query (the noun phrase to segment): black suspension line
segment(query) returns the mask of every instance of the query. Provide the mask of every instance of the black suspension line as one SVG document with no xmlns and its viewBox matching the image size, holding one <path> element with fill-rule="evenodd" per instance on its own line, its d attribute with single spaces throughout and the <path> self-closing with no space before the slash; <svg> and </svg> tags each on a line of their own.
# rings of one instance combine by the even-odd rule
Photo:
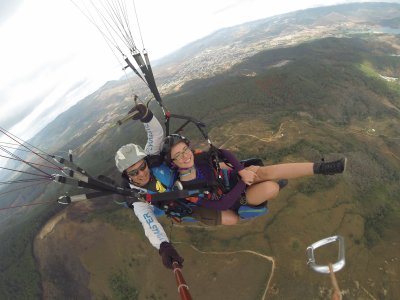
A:
<svg viewBox="0 0 400 300">
<path fill-rule="evenodd" d="M 116 49 L 119 53 L 125 62 L 126 55 L 119 45 L 115 37 L 115 30 L 107 19 L 105 15 L 96 5 L 100 5 L 91 0 L 88 6 L 86 2 L 84 2 L 79 5 L 73 0 L 70 0 L 73 4 L 88 20 L 100 33 L 106 42 L 107 45 L 117 61 L 121 64 L 121 68 L 124 72 L 126 78 L 129 84 L 132 85 L 126 72 L 126 69 L 130 66 L 125 66 L 121 63 L 121 59 L 116 54 L 114 50 Z M 126 44 L 122 39 L 122 43 L 129 49 L 135 46 L 131 31 L 130 32 L 130 27 L 128 24 L 129 31 L 130 43 Z M 126 3 L 124 0 L 121 5 L 125 12 L 127 11 L 126 7 Z M 139 73 L 134 70 L 135 74 L 140 77 Z M 125 19 L 128 19 L 127 14 L 125 13 L 126 16 Z M 93 14 L 97 15 L 96 19 Z M 117 39 L 120 39 L 119 34 Z"/>
<path fill-rule="evenodd" d="M 33 187 L 33 186 L 37 186 L 41 184 L 47 183 L 51 183 L 52 181 L 52 179 L 44 179 L 31 185 L 26 185 L 22 187 L 17 188 L 3 192 L 0 193 L 0 196 L 17 191 Z"/>
<path fill-rule="evenodd" d="M 113 32 L 125 46 L 129 48 L 130 44 L 124 36 L 123 32 L 121 30 L 118 26 L 118 23 L 112 13 L 107 9 L 105 4 L 101 3 L 100 3 L 103 7 L 108 15 L 111 19 L 113 21 L 114 25 L 109 21 L 100 9 L 99 9 L 92 3 L 93 7 L 96 9 L 97 13 L 100 17 L 101 21 L 103 24 L 109 35 L 115 41 L 114 37 L 112 33 Z M 118 45 L 116 42 L 114 44 Z"/>
<path fill-rule="evenodd" d="M 140 24 L 138 17 L 138 14 L 136 8 L 135 2 L 136 1 L 132 0 L 134 10 L 134 14 L 136 18 L 136 23 L 138 28 L 139 34 L 141 41 L 143 50 L 145 48 L 144 45 L 143 39 L 141 31 Z"/>
<path fill-rule="evenodd" d="M 29 162 L 31 164 L 39 167 L 43 167 L 52 169 L 56 170 L 60 170 L 60 168 L 58 167 L 49 166 L 37 163 Z M 13 160 L 22 162 L 24 162 L 19 159 L 7 156 L 1 155 L 0 156 L 1 157 L 12 160 Z"/>
<path fill-rule="evenodd" d="M 106 28 L 108 32 L 109 36 L 106 35 L 101 28 L 96 22 L 94 18 L 90 12 L 86 7 L 86 12 L 81 8 L 72 0 L 70 0 L 77 9 L 88 19 L 91 24 L 96 27 L 110 48 L 111 49 L 113 49 L 109 46 L 112 45 L 119 51 L 122 56 L 123 52 L 114 38 L 109 31 L 107 26 Z M 102 18 L 102 22 L 105 27 L 104 21 Z M 92 1 L 91 2 L 93 7 L 95 7 Z M 100 15 L 102 14 L 98 12 Z"/>
<path fill-rule="evenodd" d="M 0 181 L 0 185 L 11 184 L 16 184 L 30 182 L 37 182 L 47 180 L 49 181 L 53 179 L 51 178 L 27 178 L 25 179 L 14 180 L 6 181 Z"/>
<path fill-rule="evenodd" d="M 133 45 L 135 45 L 134 42 L 134 38 L 131 29 L 130 20 L 129 16 L 127 12 L 128 12 L 127 8 L 125 4 L 125 2 L 123 2 L 124 7 L 125 7 L 123 11 L 122 9 L 123 16 L 124 14 L 124 19 L 126 23 L 127 32 L 127 36 Z M 134 11 L 135 13 L 137 12 L 135 11 Z M 133 4 L 134 6 L 134 1 Z"/>
<path fill-rule="evenodd" d="M 5 149 L 0 146 L 0 149 L 4 151 L 8 154 L 15 158 L 16 158 L 16 160 L 20 161 L 26 164 L 36 170 L 48 176 L 52 176 L 50 174 L 46 172 L 35 166 L 29 162 L 16 155 L 9 151 Z M 18 171 L 19 170 L 12 170 L 14 171 Z M 38 174 L 32 174 L 35 175 L 40 175 Z M 23 173 L 24 172 L 20 171 L 19 172 Z M 7 168 L 2 168 L 5 169 Z"/>
<path fill-rule="evenodd" d="M 18 144 L 14 143 L 7 142 L 1 141 L 0 140 L 0 144 L 4 144 L 14 146 L 20 146 Z"/>
<path fill-rule="evenodd" d="M 115 26 L 119 31 L 119 33 L 128 48 L 136 47 L 134 43 L 134 40 L 132 34 L 130 30 L 129 19 L 127 12 L 126 6 L 122 3 L 117 1 L 117 2 L 113 7 L 110 2 L 109 6 L 108 4 L 109 9 L 107 12 L 112 20 L 113 20 Z"/>
<path fill-rule="evenodd" d="M 47 204 L 52 204 L 50 203 L 54 204 L 56 202 L 52 201 L 46 201 L 44 202 L 38 202 L 26 204 L 16 205 L 14 205 L 6 207 L 0 208 L 0 211 L 11 209 L 25 207 L 40 205 Z"/>
<path fill-rule="evenodd" d="M 46 155 L 49 156 L 49 154 L 35 146 L 24 140 L 16 136 L 7 130 L 1 127 L 0 126 L 0 131 L 7 136 L 13 140 L 17 143 L 17 145 L 21 146 L 33 152 L 38 155 L 40 154 L 35 152 L 31 149 L 34 149 L 41 153 Z M 44 157 L 43 159 L 45 159 Z M 30 147 L 32 148 L 29 148 Z"/>
<path fill-rule="evenodd" d="M 7 146 L 8 145 L 5 145 L 1 146 L 1 147 L 9 149 L 11 149 L 19 151 L 31 153 L 31 151 L 29 150 L 21 149 L 17 147 Z"/>
<path fill-rule="evenodd" d="M 85 11 L 78 6 L 73 0 L 71 0 L 75 6 L 79 9 L 100 32 L 104 38 L 116 47 L 122 55 L 124 60 L 128 65 L 122 69 L 124 70 L 129 67 L 148 87 L 163 110 L 164 115 L 166 114 L 166 110 L 161 101 L 161 97 L 157 87 L 151 67 L 147 52 L 144 47 L 143 39 L 137 14 L 135 3 L 136 2 L 132 1 L 134 14 L 135 15 L 138 29 L 143 48 L 143 56 L 136 46 L 131 29 L 128 7 L 128 3 L 125 1 L 114 0 L 116 1 L 100 1 L 95 3 L 91 0 L 91 6 L 99 18 L 95 18 L 87 7 Z M 117 44 L 116 37 L 129 49 L 130 53 L 135 60 L 142 73 L 141 75 L 135 67 Z M 102 28 L 96 23 L 101 21 Z"/>
<path fill-rule="evenodd" d="M 22 147 L 26 149 L 33 154 L 48 162 L 54 166 L 59 167 L 55 164 L 50 160 L 42 156 L 44 155 L 48 157 L 51 157 L 51 155 L 42 150 L 23 140 L 19 138 L 10 132 L 1 127 L 0 128 L 0 132 L 1 132 L 8 137 L 19 144 Z M 12 155 L 12 156 L 22 160 L 21 158 L 6 150 L 1 146 L 0 147 L 0 148 L 8 154 Z M 33 151 L 32 149 L 34 149 L 39 152 L 37 152 Z"/>
</svg>

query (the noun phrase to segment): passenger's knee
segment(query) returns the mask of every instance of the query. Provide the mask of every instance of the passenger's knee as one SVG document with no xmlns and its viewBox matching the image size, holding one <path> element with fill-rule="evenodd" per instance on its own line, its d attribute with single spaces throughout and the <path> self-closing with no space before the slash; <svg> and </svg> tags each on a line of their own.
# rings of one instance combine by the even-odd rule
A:
<svg viewBox="0 0 400 300">
<path fill-rule="evenodd" d="M 239 216 L 234 212 L 230 210 L 226 210 L 221 212 L 221 224 L 224 225 L 233 225 L 237 224 L 239 220 Z"/>
<path fill-rule="evenodd" d="M 279 186 L 276 182 L 270 181 L 264 183 L 265 189 L 265 193 L 266 197 L 265 201 L 267 201 L 276 198 L 278 195 L 280 190 Z"/>
</svg>

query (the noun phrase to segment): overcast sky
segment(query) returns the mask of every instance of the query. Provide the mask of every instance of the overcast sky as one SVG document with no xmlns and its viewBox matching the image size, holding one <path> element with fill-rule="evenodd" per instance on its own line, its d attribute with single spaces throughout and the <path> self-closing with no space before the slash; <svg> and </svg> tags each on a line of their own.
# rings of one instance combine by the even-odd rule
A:
<svg viewBox="0 0 400 300">
<path fill-rule="evenodd" d="M 14 134 L 24 139 L 30 138 L 63 111 L 93 92 L 107 81 L 119 78 L 125 74 L 121 70 L 120 57 L 116 57 L 98 31 L 85 17 L 70 0 L 0 0 L 0 39 L 1 43 L 0 54 L 0 103 L 1 107 L 0 126 L 9 130 Z M 221 28 L 296 10 L 340 3 L 373 1 L 285 0 L 276 1 L 258 0 L 206 0 L 198 1 L 176 0 L 134 0 L 144 44 L 152 61 L 162 57 L 180 48 Z M 400 0 L 383 2 L 400 2 Z M 84 0 L 73 0 L 78 3 Z"/>
</svg>

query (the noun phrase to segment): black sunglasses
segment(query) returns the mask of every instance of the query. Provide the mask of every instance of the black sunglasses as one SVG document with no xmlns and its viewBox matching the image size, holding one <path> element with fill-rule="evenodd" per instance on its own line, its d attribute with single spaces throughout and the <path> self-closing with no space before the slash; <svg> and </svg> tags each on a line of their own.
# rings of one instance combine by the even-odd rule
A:
<svg viewBox="0 0 400 300">
<path fill-rule="evenodd" d="M 147 162 L 146 161 L 142 161 L 144 162 L 136 169 L 132 170 L 126 173 L 130 176 L 137 176 L 139 173 L 139 171 L 143 171 L 145 170 L 147 166 Z"/>
</svg>

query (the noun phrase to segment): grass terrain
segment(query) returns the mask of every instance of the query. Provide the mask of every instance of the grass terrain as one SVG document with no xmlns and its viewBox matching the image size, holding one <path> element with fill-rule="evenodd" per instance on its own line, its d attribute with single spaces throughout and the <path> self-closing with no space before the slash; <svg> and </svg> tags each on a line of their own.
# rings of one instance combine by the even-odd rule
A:
<svg viewBox="0 0 400 300">
<path fill-rule="evenodd" d="M 311 126 L 313 122 L 308 119 L 279 126 L 282 136 L 276 139 L 276 131 L 267 124 L 260 126 L 243 125 L 241 135 L 247 128 L 253 128 L 248 140 L 242 136 L 240 141 L 229 140 L 229 130 L 218 128 L 226 134 L 227 145 L 240 145 L 254 139 L 249 156 L 261 156 L 263 148 L 280 149 L 275 151 L 270 150 L 265 156 L 267 162 L 288 162 L 310 160 L 326 153 L 326 158 L 335 157 L 344 151 L 349 159 L 348 173 L 342 176 L 325 177 L 321 176 L 292 180 L 279 197 L 269 205 L 270 212 L 267 216 L 244 222 L 239 226 L 214 228 L 175 226 L 171 228 L 167 220 L 165 227 L 179 251 L 186 259 L 184 273 L 195 299 L 222 299 L 227 295 L 232 299 L 261 299 L 272 267 L 270 262 L 255 255 L 231 252 L 249 250 L 275 258 L 277 267 L 267 294 L 268 299 L 294 299 L 295 295 L 310 299 L 327 299 L 331 288 L 328 276 L 319 275 L 309 270 L 305 263 L 305 250 L 308 245 L 324 237 L 340 234 L 345 237 L 347 266 L 336 275 L 341 288 L 350 299 L 363 299 L 370 296 L 390 299 L 399 291 L 396 282 L 399 266 L 396 249 L 398 240 L 395 229 L 398 225 L 399 206 L 394 196 L 398 190 L 374 162 L 362 160 L 367 144 L 380 144 L 381 136 L 372 136 L 366 131 L 343 130 L 342 126 Z M 73 244 L 73 240 L 85 241 L 79 245 L 83 250 L 73 249 L 79 255 L 83 272 L 90 272 L 91 276 L 87 286 L 95 299 L 124 299 L 124 291 L 130 291 L 139 299 L 176 299 L 177 295 L 172 274 L 162 266 L 157 252 L 149 245 L 141 232 L 141 227 L 128 210 L 121 209 L 106 211 L 100 206 L 95 213 L 63 224 L 55 231 L 62 236 L 66 236 L 64 230 L 85 231 L 84 238 L 71 234 L 67 244 Z M 323 132 L 335 137 L 321 147 L 317 142 Z M 50 249 L 42 253 L 55 252 L 49 240 L 44 240 L 41 246 Z M 358 179 L 360 171 L 371 179 L 366 181 Z M 116 277 L 121 284 L 126 283 L 123 288 L 113 285 Z M 341 138 L 349 142 L 344 148 Z M 334 260 L 336 256 L 330 251 L 330 258 Z M 55 242 L 60 243 L 60 237 L 54 237 Z M 372 146 L 370 152 L 379 151 Z M 387 185 L 378 186 L 383 180 Z M 327 153 L 327 149 L 331 149 L 334 153 Z M 276 153 L 272 159 L 270 153 Z M 61 244 L 56 247 L 66 248 Z"/>
<path fill-rule="evenodd" d="M 107 212 L 120 220 L 116 227 L 104 221 L 104 212 L 87 222 L 87 216 L 81 207 L 81 213 L 75 208 L 73 219 L 65 223 L 61 220 L 57 226 L 57 230 L 48 235 L 36 240 L 36 246 L 40 255 L 46 260 L 41 271 L 45 274 L 44 283 L 46 293 L 45 297 L 62 297 L 81 298 L 89 292 L 94 299 L 177 299 L 175 279 L 172 272 L 162 266 L 158 253 L 148 243 L 143 236 L 141 227 L 127 210 L 112 210 Z M 235 247 L 231 248 L 231 254 L 221 244 L 231 243 L 231 233 L 236 234 L 234 228 L 226 228 L 216 231 L 203 231 L 202 235 L 211 241 L 216 239 L 215 248 L 211 245 L 202 245 L 195 249 L 185 239 L 200 238 L 191 234 L 198 229 L 178 228 L 173 228 L 175 239 L 180 235 L 184 242 L 174 241 L 178 250 L 187 259 L 184 270 L 185 278 L 190 283 L 190 289 L 194 298 L 212 298 L 222 293 L 233 299 L 239 295 L 241 299 L 258 298 L 264 291 L 267 283 L 268 275 L 271 271 L 271 263 L 266 259 L 250 253 L 235 252 Z M 51 272 L 46 268 L 52 266 L 52 261 L 57 262 L 62 257 L 57 257 L 57 253 L 62 254 L 63 266 L 59 273 Z M 66 278 L 70 279 L 69 287 L 60 290 L 57 283 Z M 65 256 L 65 248 L 79 256 Z M 245 282 L 239 291 L 231 286 L 240 285 Z M 206 291 L 202 283 L 209 283 Z M 75 243 L 76 238 L 82 240 L 80 244 Z M 90 269 L 90 278 L 87 282 L 87 274 Z M 217 247 L 221 248 L 217 253 L 213 253 Z M 49 253 L 53 253 L 49 261 Z"/>
<path fill-rule="evenodd" d="M 378 75 L 399 77 L 398 61 L 390 56 L 400 44 L 398 39 L 369 38 L 321 39 L 297 46 L 260 53 L 225 73 L 209 79 L 189 82 L 179 92 L 165 96 L 165 102 L 173 113 L 192 114 L 209 124 L 211 138 L 215 144 L 232 150 L 239 158 L 261 157 L 265 164 L 333 159 L 345 155 L 349 158 L 348 172 L 342 176 L 304 178 L 291 181 L 278 198 L 270 203 L 269 215 L 232 227 L 210 228 L 173 226 L 171 238 L 186 260 L 184 272 L 195 299 L 261 299 L 272 269 L 271 263 L 257 255 L 230 252 L 248 250 L 274 257 L 276 269 L 267 295 L 269 299 L 327 299 L 331 288 L 328 277 L 310 271 L 306 265 L 305 248 L 312 243 L 331 235 L 340 234 L 345 237 L 347 266 L 337 274 L 340 287 L 349 299 L 395 299 L 399 291 L 398 279 L 400 268 L 398 253 L 399 203 L 400 153 L 399 126 L 399 83 L 386 81 Z M 2 261 L 9 260 L 7 267 L 1 267 L 9 282 L 0 289 L 6 300 L 18 290 L 23 297 L 58 299 L 177 299 L 176 287 L 172 274 L 161 265 L 159 255 L 148 243 L 139 224 L 127 210 L 115 209 L 107 199 L 90 204 L 70 206 L 52 226 L 47 225 L 34 243 L 42 280 L 42 288 L 32 253 L 32 237 L 41 227 L 40 219 L 36 218 L 7 234 L 11 242 L 2 248 Z M 131 128 L 127 126 L 107 135 L 80 159 L 93 174 L 113 168 L 113 155 L 118 145 L 132 138 Z M 202 142 L 192 127 L 184 131 L 195 143 Z M 282 61 L 289 61 L 279 68 L 271 67 Z M 25 257 L 27 262 L 21 264 L 16 257 Z M 23 281 L 22 271 L 32 278 Z M 142 133 L 137 136 L 139 142 L 145 139 Z M 138 123 L 134 132 L 140 132 L 142 128 Z M 247 77 L 249 70 L 257 75 Z M 167 220 L 166 229 L 171 230 Z"/>
<path fill-rule="evenodd" d="M 59 206 L 51 205 L 53 206 L 42 208 L 44 207 L 29 210 L 25 209 L 19 214 L 14 215 L 14 223 L 12 225 L 4 225 L 0 234 L 1 245 L 0 250 L 0 299 L 31 299 L 40 298 L 42 292 L 41 287 L 41 278 L 36 261 L 34 257 L 33 244 L 34 238 L 40 229 L 48 220 L 55 213 L 59 210 Z"/>
</svg>

